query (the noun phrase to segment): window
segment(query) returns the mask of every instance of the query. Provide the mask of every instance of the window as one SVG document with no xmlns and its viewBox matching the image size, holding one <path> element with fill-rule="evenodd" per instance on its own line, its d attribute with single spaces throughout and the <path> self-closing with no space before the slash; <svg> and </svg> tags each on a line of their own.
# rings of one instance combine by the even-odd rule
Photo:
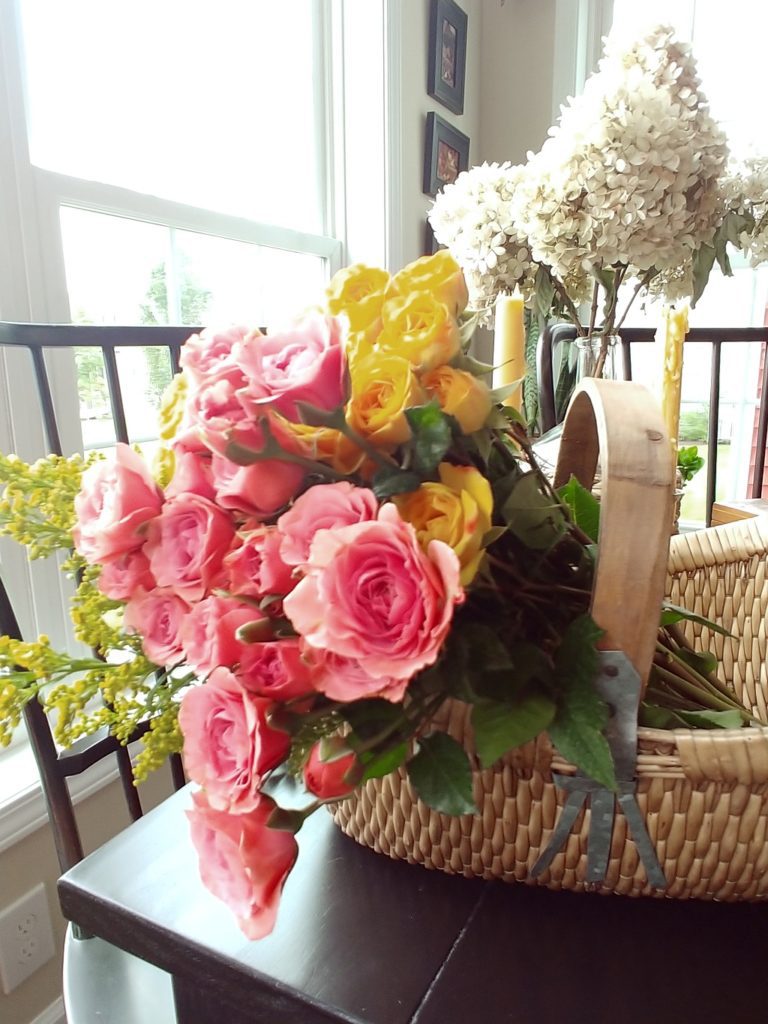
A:
<svg viewBox="0 0 768 1024">
<path fill-rule="evenodd" d="M 212 324 L 240 320 L 269 327 L 316 301 L 329 277 L 346 261 L 386 262 L 388 211 L 386 60 L 387 0 L 265 0 L 191 4 L 183 0 L 138 0 L 117 10 L 99 0 L 9 0 L 0 10 L 0 319 L 51 322 Z M 57 352 L 47 355 L 65 452 L 114 444 L 100 359 L 92 354 Z M 53 565 L 27 564 L 25 552 L 10 542 L 0 544 L 0 561 L 24 635 L 47 631 L 55 645 L 67 642 L 66 586 Z M 0 352 L 0 449 L 31 460 L 46 451 L 25 353 Z M 133 387 L 125 397 L 129 430 L 135 439 L 151 442 L 153 413 L 170 371 L 166 353 L 124 350 L 118 356 Z"/>
</svg>

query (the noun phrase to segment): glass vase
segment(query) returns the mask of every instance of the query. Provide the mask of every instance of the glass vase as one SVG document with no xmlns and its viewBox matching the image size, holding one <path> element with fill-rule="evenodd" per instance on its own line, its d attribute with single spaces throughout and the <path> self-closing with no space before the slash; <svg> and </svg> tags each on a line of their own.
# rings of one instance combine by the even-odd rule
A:
<svg viewBox="0 0 768 1024">
<path fill-rule="evenodd" d="M 604 362 L 599 376 L 605 379 L 619 380 L 624 378 L 623 367 L 623 352 L 619 336 L 614 334 L 609 336 L 595 335 L 590 338 L 580 337 L 576 339 L 577 355 L 576 382 L 586 377 L 595 377 L 603 344 L 607 339 L 607 349 Z"/>
</svg>

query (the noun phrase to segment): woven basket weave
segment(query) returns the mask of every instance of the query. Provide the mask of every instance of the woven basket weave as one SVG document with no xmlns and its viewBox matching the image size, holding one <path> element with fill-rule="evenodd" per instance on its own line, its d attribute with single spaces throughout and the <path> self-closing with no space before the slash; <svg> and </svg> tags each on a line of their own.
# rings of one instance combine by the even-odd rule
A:
<svg viewBox="0 0 768 1024">
<path fill-rule="evenodd" d="M 552 889 L 724 900 L 768 899 L 768 729 L 638 731 L 637 800 L 667 882 L 666 890 L 651 889 L 623 814 L 616 815 L 608 868 L 603 884 L 584 883 L 590 810 L 582 810 L 564 848 L 537 879 L 530 879 L 529 871 L 548 843 L 567 795 L 553 782 L 553 773 L 573 774 L 576 769 L 561 758 L 545 736 L 508 754 L 490 770 L 477 769 L 467 705 L 449 701 L 433 723 L 464 744 L 474 765 L 474 792 L 480 813 L 454 818 L 435 812 L 417 799 L 402 770 L 371 782 L 334 808 L 334 819 L 346 833 L 383 854 L 452 873 L 544 885 Z M 768 518 L 757 518 L 672 538 L 665 587 L 670 600 L 721 624 L 734 636 L 728 638 L 686 622 L 687 636 L 696 648 L 714 650 L 721 661 L 721 673 L 749 709 L 765 720 L 768 702 L 766 645 Z M 642 526 L 624 523 L 625 545 L 643 547 Z M 661 593 L 654 596 L 655 613 L 641 627 L 654 640 Z M 604 382 L 589 382 L 590 401 L 598 404 L 606 398 Z M 625 594 L 649 582 L 652 566 L 646 576 L 624 578 Z M 654 411 L 645 408 L 638 428 L 655 439 L 657 426 L 647 426 Z M 580 476 L 582 483 L 594 467 L 593 452 L 586 453 Z M 605 487 L 603 519 L 609 518 L 611 488 Z M 604 471 L 607 438 L 598 424 Z M 604 525 L 601 529 L 598 578 L 603 560 Z M 605 627 L 596 609 L 599 584 L 596 580 L 593 615 Z M 615 478 L 609 462 L 607 481 Z M 631 636 L 624 650 L 638 640 Z M 583 422 L 575 435 L 585 434 Z"/>
</svg>

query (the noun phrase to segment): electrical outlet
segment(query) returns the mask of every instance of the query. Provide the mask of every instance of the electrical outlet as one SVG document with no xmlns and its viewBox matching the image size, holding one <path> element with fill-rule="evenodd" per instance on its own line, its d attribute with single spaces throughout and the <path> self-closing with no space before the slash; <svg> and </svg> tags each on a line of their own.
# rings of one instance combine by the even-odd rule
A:
<svg viewBox="0 0 768 1024">
<path fill-rule="evenodd" d="M 11 905 L 0 911 L 0 980 L 3 992 L 7 995 L 54 955 L 54 942 L 50 914 L 44 886 L 41 882 Z"/>
</svg>

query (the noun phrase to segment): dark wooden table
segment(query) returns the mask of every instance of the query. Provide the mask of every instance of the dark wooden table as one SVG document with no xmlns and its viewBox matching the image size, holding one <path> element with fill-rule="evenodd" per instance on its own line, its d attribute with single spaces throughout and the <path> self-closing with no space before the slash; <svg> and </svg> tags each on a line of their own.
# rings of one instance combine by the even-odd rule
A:
<svg viewBox="0 0 768 1024">
<path fill-rule="evenodd" d="M 468 880 L 393 861 L 359 846 L 339 832 L 325 813 L 315 814 L 302 829 L 300 858 L 286 886 L 275 932 L 261 942 L 247 942 L 227 909 L 202 888 L 184 814 L 190 794 L 184 789 L 68 872 L 58 883 L 64 915 L 99 936 L 172 974 L 179 1024 L 327 1024 L 334 1021 L 349 1024 L 582 1024 L 759 1024 L 768 1020 L 768 1002 L 764 982 L 768 960 L 768 908 L 761 904 L 741 905 L 652 900 L 552 892 L 534 887 Z"/>
</svg>

